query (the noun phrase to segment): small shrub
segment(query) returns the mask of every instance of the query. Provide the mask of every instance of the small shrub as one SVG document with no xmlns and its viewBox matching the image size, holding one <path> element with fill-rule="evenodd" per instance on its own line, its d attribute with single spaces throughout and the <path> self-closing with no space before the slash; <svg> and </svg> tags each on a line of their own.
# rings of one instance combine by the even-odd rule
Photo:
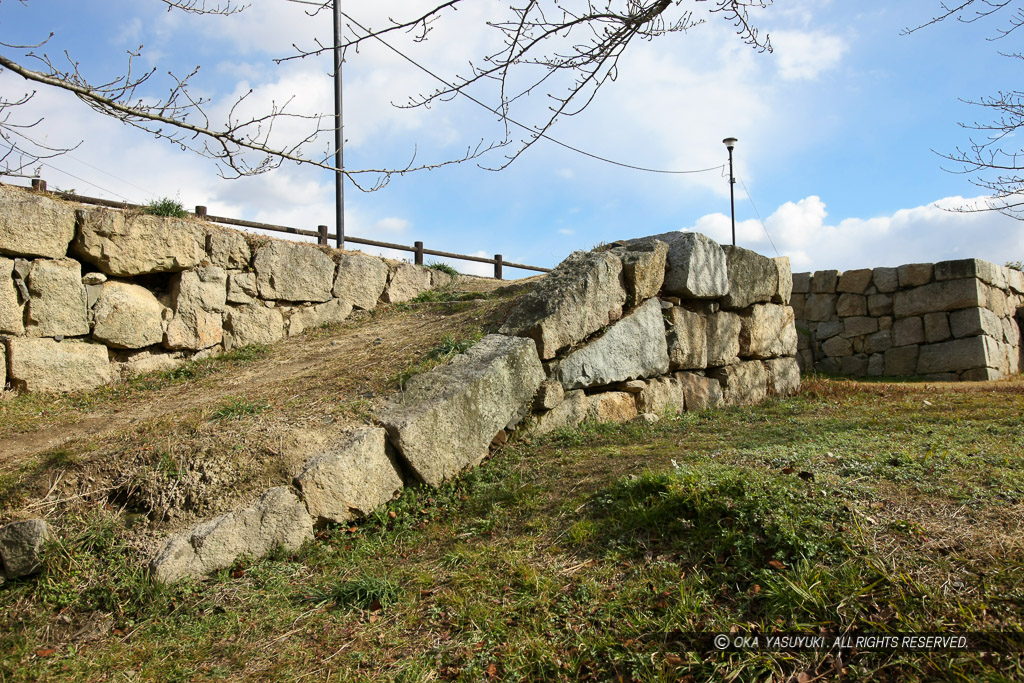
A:
<svg viewBox="0 0 1024 683">
<path fill-rule="evenodd" d="M 425 267 L 445 273 L 453 277 L 458 277 L 460 274 L 455 268 L 448 264 L 439 262 L 431 262 Z"/>
<path fill-rule="evenodd" d="M 1005 263 L 1006 268 L 1014 269 L 1020 271 L 1024 271 L 1024 261 L 1019 260 L 1015 261 L 1009 261 Z"/>
<path fill-rule="evenodd" d="M 217 407 L 211 415 L 211 420 L 221 420 L 238 419 L 245 416 L 254 415 L 260 413 L 268 407 L 266 404 L 259 404 L 251 402 L 241 398 L 231 397 L 224 403 Z"/>
<path fill-rule="evenodd" d="M 145 209 L 146 213 L 157 216 L 179 218 L 185 218 L 191 215 L 187 212 L 179 201 L 165 197 L 158 200 L 154 200 L 147 205 Z"/>
</svg>

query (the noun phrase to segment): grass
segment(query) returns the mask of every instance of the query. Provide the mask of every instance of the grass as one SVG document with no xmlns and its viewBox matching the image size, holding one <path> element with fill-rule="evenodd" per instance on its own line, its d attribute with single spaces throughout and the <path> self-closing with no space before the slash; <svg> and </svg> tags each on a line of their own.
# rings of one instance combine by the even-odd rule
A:
<svg viewBox="0 0 1024 683">
<path fill-rule="evenodd" d="M 181 218 L 186 218 L 191 215 L 182 205 L 179 201 L 164 197 L 149 203 L 145 208 L 145 212 L 151 215 L 166 217 Z"/>
<path fill-rule="evenodd" d="M 458 277 L 460 274 L 455 268 L 448 264 L 440 262 L 431 262 L 425 267 L 445 273 L 453 277 Z"/>
<path fill-rule="evenodd" d="M 114 670 L 161 681 L 230 678 L 293 679 L 298 671 L 312 678 L 355 681 L 498 680 L 526 681 L 833 680 L 1021 680 L 1024 669 L 1020 651 L 998 646 L 990 652 L 848 652 L 841 660 L 826 652 L 694 652 L 685 647 L 687 632 L 739 629 L 983 632 L 1024 630 L 1024 547 L 1018 531 L 1024 515 L 1024 388 L 1019 381 L 981 390 L 967 386 L 880 385 L 815 378 L 799 396 L 750 407 L 687 414 L 653 424 L 585 425 L 531 442 L 514 442 L 482 466 L 440 489 L 408 488 L 392 503 L 356 524 L 324 529 L 298 553 L 238 564 L 208 579 L 159 588 L 148 584 L 117 509 L 97 508 L 93 516 L 52 519 L 59 536 L 41 576 L 0 586 L 6 628 L 0 630 L 0 680 L 97 679 Z M 109 624 L 97 636 L 75 636 L 97 621 Z"/>
<path fill-rule="evenodd" d="M 423 373 L 449 360 L 454 356 L 465 352 L 484 336 L 481 329 L 477 329 L 468 338 L 456 340 L 451 334 L 446 334 L 437 345 L 432 348 L 419 360 L 409 364 L 393 377 L 392 382 L 400 388 L 404 387 L 408 380 L 415 376 Z"/>
<path fill-rule="evenodd" d="M 230 397 L 226 401 L 214 408 L 210 416 L 210 420 L 234 420 L 249 416 L 255 415 L 270 407 L 266 404 L 262 404 L 237 397 Z"/>
</svg>

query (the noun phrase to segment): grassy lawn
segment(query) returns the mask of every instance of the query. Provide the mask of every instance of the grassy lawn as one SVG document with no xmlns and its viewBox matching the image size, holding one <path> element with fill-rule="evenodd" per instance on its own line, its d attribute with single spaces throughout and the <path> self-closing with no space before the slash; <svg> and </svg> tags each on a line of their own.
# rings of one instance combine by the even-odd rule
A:
<svg viewBox="0 0 1024 683">
<path fill-rule="evenodd" d="M 666 417 L 656 424 L 594 425 L 508 445 L 481 467 L 439 490 L 414 489 L 357 525 L 324 529 L 298 553 L 238 565 L 206 580 L 162 588 L 150 586 L 124 528 L 132 521 L 109 507 L 67 521 L 42 575 L 0 586 L 0 681 L 51 679 L 182 680 L 221 678 L 356 681 L 508 680 L 513 681 L 892 680 L 1012 681 L 1024 679 L 1021 652 L 846 652 L 842 658 L 823 652 L 690 652 L 683 646 L 684 634 L 700 631 L 790 630 L 984 632 L 1024 630 L 1024 386 L 1020 381 L 974 386 L 898 385 L 810 379 L 799 396 L 752 407 Z"/>
</svg>

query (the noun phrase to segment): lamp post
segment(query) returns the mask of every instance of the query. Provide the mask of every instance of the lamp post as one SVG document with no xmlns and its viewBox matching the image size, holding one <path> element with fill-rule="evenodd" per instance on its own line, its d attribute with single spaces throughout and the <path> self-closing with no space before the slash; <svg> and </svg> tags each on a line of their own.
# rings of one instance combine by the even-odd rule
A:
<svg viewBox="0 0 1024 683">
<path fill-rule="evenodd" d="M 336 176 L 335 190 L 336 226 L 336 248 L 344 249 L 345 232 L 344 227 L 344 184 L 343 161 L 343 110 L 342 87 L 342 71 L 343 53 L 340 47 L 341 41 L 341 0 L 333 0 L 334 47 L 333 54 L 335 64 L 334 83 L 335 105 L 335 142 L 336 152 L 335 156 Z"/>
<path fill-rule="evenodd" d="M 732 246 L 736 246 L 735 208 L 734 201 L 734 190 L 735 180 L 733 170 L 733 150 L 738 140 L 734 137 L 729 137 L 722 140 L 728 149 L 729 157 L 729 164 L 730 200 L 732 227 Z"/>
</svg>

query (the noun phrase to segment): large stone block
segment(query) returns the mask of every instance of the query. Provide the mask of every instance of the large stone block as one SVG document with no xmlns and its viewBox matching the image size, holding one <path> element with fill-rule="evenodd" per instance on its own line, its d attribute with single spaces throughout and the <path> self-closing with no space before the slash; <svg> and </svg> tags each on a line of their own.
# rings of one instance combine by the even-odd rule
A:
<svg viewBox="0 0 1024 683">
<path fill-rule="evenodd" d="M 1024 294 L 1024 272 L 1021 271 L 1014 268 L 1006 268 L 1006 276 L 1008 287 L 1010 290 L 1018 295 Z"/>
<path fill-rule="evenodd" d="M 739 357 L 744 358 L 766 359 L 774 357 L 795 355 L 798 341 L 792 309 L 787 306 L 768 303 L 755 305 L 741 314 L 741 329 L 739 337 Z"/>
<path fill-rule="evenodd" d="M 667 258 L 669 247 L 665 241 L 655 239 L 630 243 L 611 249 L 622 261 L 624 283 L 627 296 L 626 306 L 634 306 L 656 295 L 662 287 L 665 278 Z"/>
<path fill-rule="evenodd" d="M 778 293 L 779 283 L 779 275 L 778 266 L 770 259 L 746 248 L 725 245 L 722 249 L 726 256 L 729 286 L 728 293 L 720 299 L 722 307 L 729 310 L 743 309 L 755 303 L 769 302 Z"/>
<path fill-rule="evenodd" d="M 610 391 L 586 396 L 586 413 L 587 419 L 597 422 L 606 423 L 625 423 L 637 417 L 639 413 L 634 395 L 630 393 Z"/>
<path fill-rule="evenodd" d="M 565 389 L 577 389 L 609 385 L 613 383 L 663 374 L 669 370 L 669 360 L 664 322 L 659 299 L 650 299 L 614 324 L 600 337 L 572 352 L 559 363 L 557 377 Z"/>
<path fill-rule="evenodd" d="M 811 287 L 812 293 L 821 294 L 835 294 L 838 284 L 838 280 L 841 273 L 837 270 L 822 270 L 820 271 L 815 271 L 812 276 Z"/>
<path fill-rule="evenodd" d="M 873 273 L 872 269 L 857 269 L 843 272 L 839 279 L 836 292 L 841 293 L 865 294 L 872 281 Z"/>
<path fill-rule="evenodd" d="M 950 314 L 950 328 L 954 337 L 959 338 L 980 335 L 987 335 L 1002 341 L 1003 335 L 1002 319 L 993 312 L 985 308 L 969 308 L 956 311 Z"/>
<path fill-rule="evenodd" d="M 160 343 L 163 338 L 163 317 L 164 307 L 150 291 L 138 285 L 117 281 L 109 281 L 101 285 L 101 293 L 93 309 L 93 337 L 109 346 L 127 349 L 138 349 Z"/>
<path fill-rule="evenodd" d="M 545 375 L 532 340 L 489 334 L 468 350 L 447 363 L 409 380 L 403 392 L 378 411 L 376 417 L 387 430 L 391 442 L 415 476 L 433 487 L 457 475 L 464 468 L 478 464 L 488 453 L 488 448 L 497 433 L 523 415 Z"/>
<path fill-rule="evenodd" d="M 719 381 L 722 386 L 724 403 L 728 405 L 751 405 L 759 403 L 766 398 L 769 378 L 768 370 L 762 362 L 756 360 L 742 362 L 709 371 L 709 375 Z"/>
<path fill-rule="evenodd" d="M 793 275 L 791 271 L 791 266 L 789 258 L 785 256 L 772 258 L 776 266 L 779 284 L 777 292 L 772 296 L 772 303 L 789 304 L 793 291 Z"/>
<path fill-rule="evenodd" d="M 944 312 L 928 313 L 923 316 L 925 342 L 930 343 L 935 343 L 947 340 L 951 337 L 951 331 L 949 323 L 949 316 Z"/>
<path fill-rule="evenodd" d="M 892 347 L 892 337 L 891 330 L 881 330 L 872 334 L 868 335 L 864 342 L 864 352 L 868 354 L 879 354 L 883 353 Z M 880 364 L 884 361 L 880 354 L 876 363 Z M 882 375 L 881 368 L 877 374 Z"/>
<path fill-rule="evenodd" d="M 355 307 L 365 310 L 374 310 L 387 284 L 389 269 L 387 263 L 379 258 L 364 253 L 343 253 L 338 256 L 338 265 L 332 291 L 333 296 L 349 302 Z"/>
<path fill-rule="evenodd" d="M 171 583 L 187 577 L 201 577 L 210 572 L 229 567 L 241 556 L 256 558 L 265 556 L 280 546 L 288 550 L 297 550 L 305 541 L 313 539 L 313 521 L 306 509 L 305 505 L 289 487 L 280 486 L 271 489 L 252 506 L 231 512 L 199 525 L 191 530 L 167 539 L 150 563 L 150 574 L 158 583 Z"/>
<path fill-rule="evenodd" d="M 307 330 L 326 325 L 336 324 L 346 320 L 352 310 L 352 303 L 339 299 L 334 299 L 321 304 L 315 304 L 297 308 L 288 319 L 288 335 L 293 336 Z"/>
<path fill-rule="evenodd" d="M 10 523 L 0 527 L 0 575 L 7 579 L 14 579 L 33 574 L 42 568 L 42 554 L 45 542 L 52 536 L 47 523 L 41 519 L 30 519 Z"/>
<path fill-rule="evenodd" d="M 233 304 L 247 304 L 254 303 L 258 293 L 256 278 L 256 274 L 249 272 L 234 272 L 228 274 L 226 302 Z"/>
<path fill-rule="evenodd" d="M 867 304 L 867 298 L 859 294 L 843 293 L 839 297 L 836 304 L 836 314 L 841 317 L 862 316 L 866 316 L 868 311 Z"/>
<path fill-rule="evenodd" d="M 167 327 L 164 344 L 168 348 L 178 350 L 185 349 L 200 350 L 219 344 L 223 341 L 223 312 L 226 308 L 227 286 L 227 275 L 221 267 L 207 266 L 183 272 L 173 277 L 170 298 L 174 314 Z"/>
<path fill-rule="evenodd" d="M 9 334 L 20 335 L 24 333 L 24 313 L 13 278 L 14 261 L 10 259 L 0 258 L 0 334 Z"/>
<path fill-rule="evenodd" d="M 863 316 L 845 318 L 843 321 L 844 330 L 843 334 L 848 338 L 872 334 L 878 331 L 878 320 L 875 318 Z"/>
<path fill-rule="evenodd" d="M 622 281 L 622 264 L 618 257 L 609 252 L 574 252 L 521 298 L 500 330 L 502 334 L 530 337 L 534 340 L 541 358 L 545 360 L 553 358 L 560 350 L 580 342 L 598 330 L 621 317 L 626 295 Z"/>
<path fill-rule="evenodd" d="M 809 294 L 811 290 L 811 273 L 807 272 L 800 273 L 792 273 L 792 294 Z"/>
<path fill-rule="evenodd" d="M 1001 358 L 1005 357 L 998 342 L 988 337 L 978 336 L 936 344 L 921 345 L 916 372 L 922 374 L 953 372 L 975 368 L 988 367 L 998 368 L 1002 364 Z"/>
<path fill-rule="evenodd" d="M 867 375 L 869 364 L 869 358 L 864 354 L 857 354 L 855 355 L 847 356 L 840 359 L 840 372 L 843 376 L 858 377 L 863 377 Z"/>
<path fill-rule="evenodd" d="M 645 382 L 645 386 L 636 396 L 636 408 L 639 413 L 653 413 L 657 415 L 668 413 L 679 413 L 685 411 L 685 394 L 682 386 L 675 377 L 656 377 Z"/>
<path fill-rule="evenodd" d="M 89 334 L 86 290 L 82 283 L 81 264 L 74 259 L 65 258 L 55 260 L 41 259 L 34 261 L 26 283 L 30 296 L 26 309 L 27 325 L 26 333 L 31 336 L 80 336 Z"/>
<path fill-rule="evenodd" d="M 987 286 L 976 279 L 959 279 L 932 283 L 897 292 L 894 296 L 894 315 L 898 318 L 921 315 L 933 312 L 954 310 L 973 307 L 984 307 L 986 303 Z"/>
<path fill-rule="evenodd" d="M 330 299 L 335 273 L 335 262 L 325 253 L 312 245 L 274 240 L 258 249 L 253 262 L 260 297 L 267 300 L 279 300 L 299 302 L 324 302 Z"/>
<path fill-rule="evenodd" d="M 713 408 L 722 403 L 723 395 L 720 383 L 715 379 L 700 374 L 689 372 L 679 372 L 674 375 L 684 395 L 686 411 L 698 411 Z"/>
<path fill-rule="evenodd" d="M 210 264 L 225 269 L 244 269 L 250 267 L 252 256 L 251 249 L 245 235 L 238 231 L 213 225 L 206 225 L 206 250 Z"/>
<path fill-rule="evenodd" d="M 807 320 L 812 321 L 829 321 L 836 317 L 836 307 L 837 297 L 835 294 L 813 293 L 807 299 L 804 309 L 804 315 Z"/>
<path fill-rule="evenodd" d="M 81 209 L 76 212 L 78 228 L 72 248 L 84 260 L 95 265 L 107 275 L 127 277 L 160 272 L 176 272 L 199 265 L 206 257 L 206 236 L 201 224 L 190 220 L 162 217 L 97 208 L 93 209 Z"/>
<path fill-rule="evenodd" d="M 310 515 L 321 523 L 340 523 L 367 516 L 375 509 L 391 500 L 403 488 L 403 480 L 396 465 L 387 452 L 386 431 L 380 428 L 366 428 L 355 431 L 334 447 L 313 457 L 294 481 L 295 487 L 300 490 Z"/>
<path fill-rule="evenodd" d="M 933 270 L 933 265 L 927 263 L 904 264 L 897 268 L 899 286 L 903 288 L 915 287 L 927 284 L 932 280 Z"/>
<path fill-rule="evenodd" d="M 673 307 L 668 311 L 666 316 L 670 326 L 668 337 L 668 349 L 671 369 L 704 369 L 707 365 L 707 321 L 704 315 L 679 307 Z"/>
<path fill-rule="evenodd" d="M 0 185 L 0 254 L 58 259 L 67 256 L 69 244 L 75 235 L 75 213 L 71 205 L 48 197 L 7 186 Z"/>
<path fill-rule="evenodd" d="M 852 355 L 854 351 L 851 341 L 844 337 L 837 336 L 829 339 L 822 344 L 822 350 L 825 355 L 834 358 L 839 358 Z"/>
<path fill-rule="evenodd" d="M 575 427 L 586 420 L 587 400 L 583 390 L 565 392 L 563 400 L 551 409 L 537 415 L 529 432 L 537 436 L 549 433 L 558 429 Z"/>
<path fill-rule="evenodd" d="M 887 376 L 911 376 L 916 374 L 919 352 L 919 347 L 916 345 L 906 346 L 892 348 L 885 352 L 884 357 L 884 374 Z"/>
<path fill-rule="evenodd" d="M 952 280 L 966 278 L 977 278 L 990 285 L 1002 289 L 1007 289 L 1006 273 L 1003 268 L 987 261 L 976 259 L 962 259 L 941 262 L 934 264 L 934 280 L 939 281 Z"/>
<path fill-rule="evenodd" d="M 893 330 L 893 342 L 895 346 L 905 346 L 923 343 L 925 338 L 924 335 L 923 318 L 919 317 L 897 319 L 894 323 Z"/>
<path fill-rule="evenodd" d="M 999 317 L 1003 317 L 1014 314 L 1016 307 L 1016 300 L 1015 296 L 1001 289 L 982 284 L 981 287 L 985 293 L 984 298 L 985 306 Z"/>
<path fill-rule="evenodd" d="M 798 362 L 795 357 L 769 359 L 764 363 L 769 375 L 768 386 L 771 393 L 777 396 L 787 396 L 797 393 L 800 387 L 800 370 Z"/>
<path fill-rule="evenodd" d="M 879 293 L 891 293 L 896 291 L 899 287 L 898 268 L 882 267 L 872 269 L 872 283 Z"/>
<path fill-rule="evenodd" d="M 114 378 L 106 346 L 67 340 L 60 342 L 47 338 L 11 338 L 7 340 L 8 362 L 8 379 L 15 387 L 32 392 L 64 392 L 90 389 L 110 382 Z"/>
<path fill-rule="evenodd" d="M 394 269 L 382 298 L 386 303 L 397 303 L 411 300 L 423 292 L 431 288 L 431 270 L 408 263 L 399 263 Z"/>
<path fill-rule="evenodd" d="M 726 258 L 722 248 L 714 241 L 702 234 L 691 232 L 669 232 L 654 237 L 669 244 L 663 291 L 670 295 L 703 299 L 721 297 L 729 293 L 729 285 Z"/>
<path fill-rule="evenodd" d="M 707 316 L 707 363 L 709 367 L 726 365 L 737 361 L 740 349 L 740 343 L 739 339 L 742 326 L 741 316 L 732 312 L 720 311 Z"/>
<path fill-rule="evenodd" d="M 844 332 L 845 328 L 845 323 L 841 321 L 828 321 L 817 324 L 814 334 L 814 339 L 820 341 L 824 341 L 840 334 Z"/>
<path fill-rule="evenodd" d="M 248 305 L 237 307 L 229 307 L 224 317 L 224 341 L 225 349 L 229 350 L 252 344 L 270 344 L 276 342 L 284 336 L 284 318 L 279 310 L 261 305 Z"/>
<path fill-rule="evenodd" d="M 868 306 L 868 314 L 874 317 L 888 316 L 893 314 L 893 298 L 892 294 L 881 293 L 870 295 L 867 300 Z"/>
</svg>

